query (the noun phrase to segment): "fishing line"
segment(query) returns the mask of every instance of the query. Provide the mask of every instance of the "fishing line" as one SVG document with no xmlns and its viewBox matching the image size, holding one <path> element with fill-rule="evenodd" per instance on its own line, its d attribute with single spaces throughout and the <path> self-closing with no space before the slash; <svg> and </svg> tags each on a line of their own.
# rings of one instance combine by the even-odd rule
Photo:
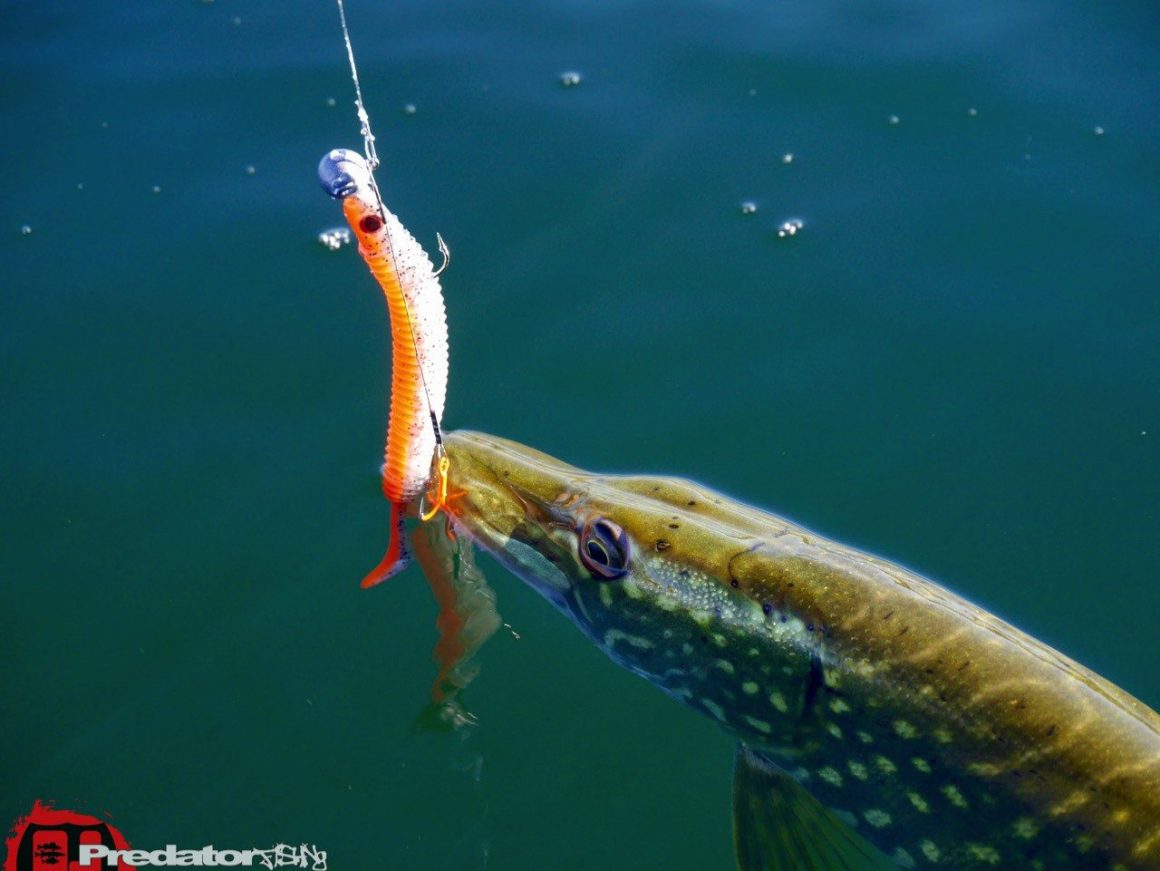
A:
<svg viewBox="0 0 1160 871">
<path fill-rule="evenodd" d="M 375 177 L 375 170 L 380 166 L 370 119 L 363 100 L 354 52 L 348 28 L 343 0 L 336 0 L 347 55 L 356 98 L 355 102 L 369 175 L 371 188 L 381 217 L 386 225 L 386 210 Z M 440 423 L 436 415 L 427 382 L 424 364 L 417 366 L 435 437 L 438 474 L 440 479 L 439 497 L 434 508 L 428 513 L 422 515 L 422 520 L 428 520 L 436 514 L 446 497 L 449 462 L 445 452 Z M 405 293 L 401 295 L 410 335 L 418 359 L 419 347 L 409 304 Z M 433 274 L 436 278 L 443 272 L 450 260 L 450 252 L 441 236 L 437 235 L 439 249 L 444 257 L 444 264 Z M 398 265 L 395 259 L 393 246 L 389 246 L 391 260 L 398 276 Z"/>
</svg>

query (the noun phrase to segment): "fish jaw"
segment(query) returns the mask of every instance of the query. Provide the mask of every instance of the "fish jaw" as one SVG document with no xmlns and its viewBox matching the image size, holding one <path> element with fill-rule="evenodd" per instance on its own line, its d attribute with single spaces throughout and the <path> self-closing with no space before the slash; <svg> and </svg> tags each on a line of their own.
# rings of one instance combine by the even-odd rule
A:
<svg viewBox="0 0 1160 871">
<path fill-rule="evenodd" d="M 458 431 L 445 435 L 445 444 L 450 462 L 446 511 L 469 537 L 511 571 L 567 613 L 567 596 L 573 585 L 566 566 L 561 566 L 565 545 L 562 527 L 551 525 L 555 515 L 551 507 L 569 473 L 580 471 L 544 455 L 530 456 L 536 452 L 516 453 L 514 444 L 502 439 L 466 431 Z"/>
</svg>

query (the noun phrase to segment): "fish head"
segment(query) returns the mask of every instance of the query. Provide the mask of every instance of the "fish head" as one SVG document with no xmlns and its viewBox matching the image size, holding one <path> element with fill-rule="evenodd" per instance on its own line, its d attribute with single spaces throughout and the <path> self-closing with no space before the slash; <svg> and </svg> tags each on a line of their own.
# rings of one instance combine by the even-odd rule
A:
<svg viewBox="0 0 1160 871">
<path fill-rule="evenodd" d="M 551 602 L 618 663 L 655 683 L 668 693 L 725 721 L 725 711 L 735 700 L 753 697 L 784 699 L 778 706 L 791 719 L 815 656 L 802 620 L 778 608 L 774 596 L 763 596 L 751 559 L 763 544 L 752 530 L 729 521 L 729 500 L 689 482 L 673 478 L 592 474 L 517 443 L 488 435 L 459 431 L 445 437 L 450 464 L 448 513 L 476 543 Z M 775 732 L 763 722 L 757 728 L 764 736 Z"/>
</svg>

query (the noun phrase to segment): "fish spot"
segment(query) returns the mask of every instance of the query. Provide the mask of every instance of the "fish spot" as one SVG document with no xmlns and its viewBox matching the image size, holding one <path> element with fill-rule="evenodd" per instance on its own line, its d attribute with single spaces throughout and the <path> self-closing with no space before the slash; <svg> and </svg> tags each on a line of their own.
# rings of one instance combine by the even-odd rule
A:
<svg viewBox="0 0 1160 871">
<path fill-rule="evenodd" d="M 685 641 L 682 645 L 682 652 L 687 656 L 692 654 L 694 649 L 692 645 Z"/>
<path fill-rule="evenodd" d="M 744 718 L 749 725 L 755 729 L 765 734 L 770 734 L 772 731 L 772 727 L 768 722 L 746 715 Z"/>
<path fill-rule="evenodd" d="M 918 844 L 920 850 L 926 859 L 932 863 L 938 863 L 941 855 L 939 848 L 930 839 L 925 839 Z"/>
<path fill-rule="evenodd" d="M 894 862 L 901 867 L 906 868 L 911 868 L 915 867 L 915 861 L 909 852 L 902 847 L 898 847 L 894 852 L 892 856 Z"/>
<path fill-rule="evenodd" d="M 855 733 L 860 741 L 865 744 L 869 744 L 873 742 L 873 738 L 870 733 L 863 730 L 859 730 Z"/>
<path fill-rule="evenodd" d="M 826 782 L 836 787 L 840 787 L 844 784 L 841 774 L 832 767 L 828 766 L 818 770 L 818 776 Z"/>
<path fill-rule="evenodd" d="M 968 854 L 976 860 L 980 862 L 984 862 L 991 865 L 998 865 L 1001 859 L 1000 855 L 994 847 L 987 845 L 971 842 L 965 845 Z"/>
<path fill-rule="evenodd" d="M 865 781 L 868 777 L 868 772 L 865 765 L 856 761 L 848 761 L 848 767 L 851 774 L 857 779 Z"/>
<path fill-rule="evenodd" d="M 953 737 L 947 729 L 939 727 L 932 730 L 932 735 L 937 742 L 943 744 L 949 744 L 953 742 Z"/>
<path fill-rule="evenodd" d="M 922 796 L 916 792 L 912 791 L 907 792 L 907 797 L 915 808 L 921 813 L 925 814 L 930 812 L 930 808 L 928 804 Z"/>
<path fill-rule="evenodd" d="M 731 661 L 723 659 L 718 659 L 714 660 L 714 665 L 727 674 L 731 675 L 735 674 L 735 667 Z"/>
<path fill-rule="evenodd" d="M 746 681 L 742 683 L 742 688 L 743 692 L 749 695 L 755 695 L 759 690 L 759 685 L 753 681 Z"/>
<path fill-rule="evenodd" d="M 873 677 L 877 670 L 875 665 L 866 660 L 860 660 L 853 666 L 858 675 L 863 678 L 869 678 Z M 873 706 L 880 706 L 880 701 L 876 697 L 872 696 L 869 703 Z"/>
<path fill-rule="evenodd" d="M 885 774 L 893 774 L 897 771 L 897 767 L 891 760 L 884 756 L 878 754 L 874 760 L 877 767 Z"/>
<path fill-rule="evenodd" d="M 1067 797 L 1050 808 L 1049 812 L 1053 817 L 1072 812 L 1088 802 L 1090 797 L 1082 790 L 1077 789 Z"/>
<path fill-rule="evenodd" d="M 604 635 L 604 640 L 605 646 L 610 648 L 620 642 L 624 642 L 635 648 L 642 650 L 648 650 L 655 646 L 651 640 L 641 637 L 632 635 L 617 629 L 608 629 Z"/>
<path fill-rule="evenodd" d="M 726 637 L 722 634 L 714 633 L 712 636 L 713 643 L 722 648 L 726 647 L 728 642 Z"/>
<path fill-rule="evenodd" d="M 598 593 L 601 603 L 607 608 L 612 607 L 612 595 L 611 584 L 603 583 L 598 586 Z"/>
<path fill-rule="evenodd" d="M 849 705 L 843 700 L 839 698 L 831 699 L 829 706 L 832 713 L 840 714 L 849 712 L 851 709 Z"/>
<path fill-rule="evenodd" d="M 970 806 L 962 794 L 958 787 L 952 784 L 947 784 L 942 787 L 941 791 L 946 798 L 957 808 L 966 809 Z"/>
<path fill-rule="evenodd" d="M 900 737 L 906 739 L 914 739 L 918 734 L 918 730 L 912 724 L 907 721 L 899 719 L 894 721 L 893 726 L 895 733 Z"/>
<path fill-rule="evenodd" d="M 1035 837 L 1040 830 L 1040 826 L 1036 821 L 1029 817 L 1020 817 L 1012 826 L 1013 831 L 1016 836 L 1023 839 L 1030 839 Z"/>
<path fill-rule="evenodd" d="M 827 730 L 830 735 L 839 740 L 843 740 L 843 734 L 841 728 L 835 723 L 828 723 L 826 727 Z"/>
<path fill-rule="evenodd" d="M 1073 844 L 1078 852 L 1082 854 L 1089 852 L 1094 842 L 1091 836 L 1087 835 L 1079 835 L 1074 839 Z"/>
<path fill-rule="evenodd" d="M 759 649 L 755 647 L 751 647 L 747 649 L 747 654 L 751 657 L 756 657 L 760 655 Z"/>
<path fill-rule="evenodd" d="M 889 813 L 877 808 L 873 808 L 864 812 L 863 816 L 870 825 L 876 828 L 882 828 L 891 824 L 892 818 Z"/>
<path fill-rule="evenodd" d="M 635 583 L 630 583 L 626 582 L 621 584 L 621 588 L 629 598 L 636 600 L 640 599 L 644 596 L 642 592 Z"/>
<path fill-rule="evenodd" d="M 788 705 L 782 693 L 778 691 L 775 691 L 770 694 L 769 699 L 774 708 L 783 713 L 788 712 Z"/>
<path fill-rule="evenodd" d="M 657 539 L 654 544 L 655 550 L 659 552 L 662 552 L 671 548 L 671 543 L 665 539 Z"/>
<path fill-rule="evenodd" d="M 914 768 L 923 773 L 930 773 L 932 769 L 930 764 L 926 759 L 919 757 L 915 757 L 911 760 Z"/>
<path fill-rule="evenodd" d="M 725 713 L 721 706 L 712 700 L 707 698 L 702 698 L 700 701 L 703 707 L 717 719 L 725 723 L 726 718 Z"/>
<path fill-rule="evenodd" d="M 693 692 L 687 687 L 674 687 L 669 690 L 671 695 L 686 700 L 691 700 L 693 697 Z"/>
<path fill-rule="evenodd" d="M 972 763 L 966 767 L 969 773 L 982 777 L 994 777 L 1000 774 L 1001 770 L 999 766 L 993 763 Z"/>
</svg>

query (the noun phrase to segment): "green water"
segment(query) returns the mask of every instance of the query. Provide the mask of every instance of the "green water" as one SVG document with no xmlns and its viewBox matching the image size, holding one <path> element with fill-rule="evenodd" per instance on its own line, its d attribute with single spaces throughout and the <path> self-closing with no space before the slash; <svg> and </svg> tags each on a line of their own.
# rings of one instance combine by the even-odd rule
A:
<svg viewBox="0 0 1160 871">
<path fill-rule="evenodd" d="M 588 468 L 683 474 L 931 575 L 1160 707 L 1160 216 L 1160 17 L 1153 3 L 880 2 L 867 4 L 351 2 L 348 11 L 385 167 L 379 178 L 390 206 L 430 249 L 439 230 L 455 255 L 444 282 L 453 348 L 447 423 L 512 437 Z M 342 218 L 315 183 L 315 163 L 329 147 L 359 145 L 335 10 L 327 3 L 0 3 L 4 183 L 0 197 L 0 635 L 4 736 L 0 749 L 0 823 L 42 798 L 109 814 L 134 845 L 237 848 L 306 841 L 329 851 L 331 868 L 729 868 L 730 742 L 710 724 L 609 662 L 536 595 L 483 559 L 508 624 L 481 651 L 482 673 L 464 696 L 481 725 L 462 736 L 408 734 L 434 676 L 435 603 L 416 570 L 369 593 L 356 585 L 386 547 L 387 511 L 376 482 L 388 386 L 385 306 L 352 249 L 327 253 L 314 238 Z M 781 239 L 776 226 L 795 217 L 805 226 Z M 560 86 L 564 70 L 582 73 L 579 87 Z"/>
</svg>

